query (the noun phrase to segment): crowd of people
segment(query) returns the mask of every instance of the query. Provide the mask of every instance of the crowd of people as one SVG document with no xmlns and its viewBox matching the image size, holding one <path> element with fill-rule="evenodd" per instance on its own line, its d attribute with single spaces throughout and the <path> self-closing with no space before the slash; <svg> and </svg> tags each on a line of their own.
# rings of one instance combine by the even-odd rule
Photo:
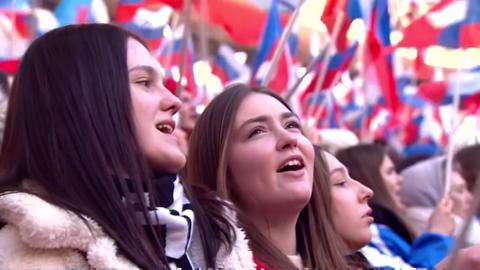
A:
<svg viewBox="0 0 480 270">
<path fill-rule="evenodd" d="M 457 241 L 463 224 L 472 211 L 472 195 L 479 169 L 480 148 L 477 144 L 456 152 L 449 192 L 445 193 L 445 156 L 432 156 L 403 168 L 387 144 L 375 143 L 352 145 L 330 154 L 325 145 L 314 145 L 304 129 L 302 121 L 282 98 L 263 87 L 238 84 L 227 87 L 198 116 L 186 91 L 177 97 L 173 86 L 165 83 L 164 74 L 142 40 L 134 34 L 110 24 L 83 24 L 57 28 L 36 39 L 27 50 L 11 86 L 2 86 L 8 102 L 0 154 L 0 269 L 71 269 L 82 268 L 117 269 L 204 269 L 208 268 L 255 269 L 309 269 L 428 268 L 445 269 L 452 259 L 450 253 Z M 455 269 L 475 269 L 480 267 L 480 220 L 475 219 L 466 239 L 466 246 L 460 250 Z M 173 119 L 179 113 L 178 125 Z"/>
</svg>

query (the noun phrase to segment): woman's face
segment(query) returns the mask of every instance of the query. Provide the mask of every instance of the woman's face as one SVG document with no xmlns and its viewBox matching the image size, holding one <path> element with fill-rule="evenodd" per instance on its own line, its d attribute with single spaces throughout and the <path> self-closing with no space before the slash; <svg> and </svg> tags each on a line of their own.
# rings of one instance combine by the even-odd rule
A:
<svg viewBox="0 0 480 270">
<path fill-rule="evenodd" d="M 469 210 L 473 202 L 473 196 L 467 188 L 465 179 L 456 171 L 454 170 L 452 171 L 450 191 L 450 196 L 453 202 L 453 207 L 452 207 L 454 214 L 464 218 L 468 218 Z"/>
<path fill-rule="evenodd" d="M 236 203 L 250 215 L 261 214 L 267 211 L 299 212 L 309 201 L 312 193 L 314 162 L 314 153 L 313 146 L 307 138 L 303 135 L 298 117 L 277 100 L 269 95 L 257 93 L 252 93 L 243 100 L 236 115 L 229 145 L 227 149 L 228 177 L 231 184 L 231 192 Z"/>
<path fill-rule="evenodd" d="M 346 167 L 330 154 L 324 151 L 329 170 L 330 178 L 332 189 L 333 223 L 337 231 L 345 242 L 347 246 L 352 252 L 357 250 L 368 244 L 372 236 L 369 226 L 373 223 L 372 210 L 368 205 L 368 201 L 373 195 L 373 191 L 350 177 Z"/>
<path fill-rule="evenodd" d="M 133 110 L 133 113 L 137 136 L 141 149 L 146 156 L 149 163 L 155 172 L 160 173 L 177 173 L 185 164 L 186 158 L 180 148 L 176 137 L 172 134 L 175 128 L 175 123 L 172 117 L 179 109 L 181 105 L 180 100 L 164 87 L 162 83 L 163 78 L 160 70 L 158 64 L 143 45 L 134 39 L 130 38 L 127 43 L 127 62 L 129 74 L 129 79 Z"/>
<path fill-rule="evenodd" d="M 398 208 L 403 208 L 404 206 L 400 198 L 399 194 L 400 186 L 403 180 L 402 176 L 396 172 L 394 165 L 392 161 L 387 154 L 385 155 L 383 160 L 380 166 L 380 173 L 391 196 L 394 202 Z"/>
<path fill-rule="evenodd" d="M 192 132 L 198 117 L 198 115 L 195 108 L 194 101 L 195 101 L 191 93 L 185 90 L 181 93 L 180 97 L 182 102 L 182 107 L 180 111 L 179 112 L 179 124 L 180 128 L 181 128 L 188 133 Z"/>
</svg>

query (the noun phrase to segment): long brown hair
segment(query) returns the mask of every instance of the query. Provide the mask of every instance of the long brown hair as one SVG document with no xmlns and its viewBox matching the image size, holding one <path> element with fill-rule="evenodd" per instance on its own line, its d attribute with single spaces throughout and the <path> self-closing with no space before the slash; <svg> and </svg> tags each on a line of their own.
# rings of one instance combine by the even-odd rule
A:
<svg viewBox="0 0 480 270">
<path fill-rule="evenodd" d="M 261 87 L 250 87 L 241 83 L 227 88 L 209 104 L 198 120 L 190 141 L 187 168 L 188 181 L 196 185 L 204 186 L 212 190 L 216 190 L 224 200 L 233 200 L 229 191 L 231 184 L 227 176 L 228 167 L 227 160 L 227 150 L 230 143 L 234 121 L 239 107 L 245 98 L 253 93 L 261 93 L 272 96 L 280 102 L 291 111 L 290 107 L 278 96 L 272 93 L 268 89 Z M 345 269 L 346 265 L 342 253 L 340 238 L 334 230 L 331 220 L 331 199 L 326 162 L 316 162 L 314 168 L 314 179 L 324 179 L 324 181 L 314 181 L 311 199 L 301 212 L 296 225 L 297 247 L 306 267 L 320 269 Z M 279 269 L 291 269 L 295 268 L 286 255 L 277 248 L 259 231 L 257 227 L 247 220 L 240 211 L 239 218 L 250 239 L 250 245 L 255 255 L 267 265 Z"/>
<path fill-rule="evenodd" d="M 58 206 L 71 211 L 81 217 L 85 215 L 95 220 L 118 245 L 120 252 L 141 268 L 158 269 L 168 267 L 168 262 L 164 250 L 164 235 L 151 224 L 146 229 L 137 218 L 133 204 L 124 202 L 121 196 L 128 193 L 126 183 L 115 178 L 124 175 L 131 179 L 143 214 L 147 218 L 147 210 L 143 192 L 150 192 L 152 204 L 157 201 L 152 186 L 153 172 L 139 146 L 134 126 L 132 103 L 128 78 L 127 55 L 127 39 L 132 38 L 144 44 L 142 40 L 131 33 L 113 25 L 103 24 L 84 24 L 67 26 L 53 30 L 34 41 L 26 52 L 14 81 L 10 97 L 4 137 L 0 155 L 0 193 L 22 191 L 33 193 L 36 191 L 22 189 L 21 184 L 24 179 L 32 179 L 45 190 L 47 194 L 36 194 L 44 199 Z M 204 202 L 205 209 L 201 208 L 200 199 L 185 186 L 200 227 L 209 266 L 214 266 L 214 256 L 222 239 L 222 232 L 228 232 L 228 224 L 219 216 L 208 217 L 209 209 L 216 209 L 216 204 Z M 219 225 L 211 228 L 209 224 Z M 121 191 L 117 186 L 120 181 Z"/>
<path fill-rule="evenodd" d="M 395 203 L 380 172 L 380 167 L 384 159 L 388 154 L 387 150 L 384 146 L 375 143 L 371 144 L 361 144 L 337 151 L 336 158 L 348 168 L 350 176 L 364 185 L 373 190 L 374 194 L 370 202 L 379 206 L 386 208 L 394 213 L 397 218 L 401 221 L 407 230 L 410 238 L 415 237 L 415 233 L 409 226 L 402 212 Z"/>
<path fill-rule="evenodd" d="M 469 191 L 473 192 L 476 181 L 480 172 L 480 144 L 476 144 L 474 145 L 466 146 L 462 148 L 455 154 L 454 159 L 458 166 L 457 168 L 459 172 L 465 180 Z"/>
</svg>

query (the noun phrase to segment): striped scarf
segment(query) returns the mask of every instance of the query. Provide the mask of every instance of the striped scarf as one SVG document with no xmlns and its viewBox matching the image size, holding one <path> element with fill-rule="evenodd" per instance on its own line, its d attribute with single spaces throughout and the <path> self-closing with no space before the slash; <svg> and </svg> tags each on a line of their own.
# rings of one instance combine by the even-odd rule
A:
<svg viewBox="0 0 480 270">
<path fill-rule="evenodd" d="M 156 207 L 151 207 L 149 202 L 150 200 L 148 194 L 145 194 L 147 203 L 148 216 L 152 225 L 157 231 L 161 231 L 165 237 L 162 245 L 165 249 L 165 253 L 169 263 L 170 269 L 179 269 L 188 270 L 194 268 L 187 254 L 187 250 L 191 241 L 193 230 L 194 214 L 189 201 L 185 195 L 183 187 L 176 175 L 164 175 L 153 180 L 153 186 L 157 195 Z M 141 206 L 134 204 L 135 209 L 138 209 L 137 218 L 139 218 L 145 226 L 148 226 L 144 218 L 143 212 L 140 212 Z M 133 190 L 133 186 L 128 184 L 131 181 L 127 181 L 128 190 Z"/>
</svg>

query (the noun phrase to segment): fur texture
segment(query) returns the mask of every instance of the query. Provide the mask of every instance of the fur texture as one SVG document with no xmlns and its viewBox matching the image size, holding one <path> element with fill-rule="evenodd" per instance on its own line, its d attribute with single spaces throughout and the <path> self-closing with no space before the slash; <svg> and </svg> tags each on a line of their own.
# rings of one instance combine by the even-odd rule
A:
<svg viewBox="0 0 480 270">
<path fill-rule="evenodd" d="M 8 224 L 0 230 L 0 269 L 43 269 L 47 268 L 54 269 L 92 268 L 107 269 L 137 269 L 139 268 L 118 253 L 114 240 L 107 236 L 96 222 L 85 216 L 88 226 L 75 214 L 51 204 L 33 195 L 25 193 L 12 193 L 0 196 L 0 220 Z M 217 257 L 217 264 L 219 268 L 238 269 L 254 269 L 253 257 L 248 245 L 245 234 L 242 230 L 236 227 L 237 240 L 231 253 L 227 253 L 225 249 L 221 249 Z M 195 266 L 201 268 L 204 264 L 202 248 L 198 234 L 194 229 L 194 235 L 189 249 L 189 253 Z M 227 213 L 234 220 L 234 213 Z"/>
</svg>

